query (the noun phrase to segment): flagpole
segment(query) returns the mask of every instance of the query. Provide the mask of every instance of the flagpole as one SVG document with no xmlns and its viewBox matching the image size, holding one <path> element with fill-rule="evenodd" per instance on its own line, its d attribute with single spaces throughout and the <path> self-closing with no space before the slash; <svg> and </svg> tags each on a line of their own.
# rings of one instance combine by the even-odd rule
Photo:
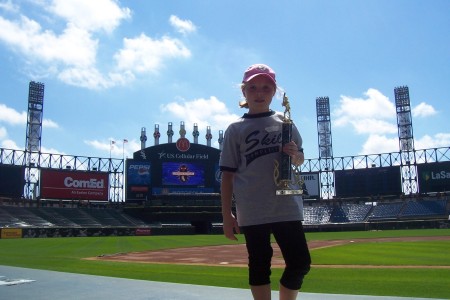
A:
<svg viewBox="0 0 450 300">
<path fill-rule="evenodd" d="M 128 140 L 127 139 L 123 139 L 122 142 L 123 142 L 122 147 L 123 145 L 122 149 L 123 147 L 122 151 L 123 161 L 124 159 L 124 147 L 125 143 L 128 143 Z"/>
<path fill-rule="evenodd" d="M 113 145 L 115 144 L 115 141 L 114 140 L 110 140 L 110 160 L 112 156 L 111 152 L 112 152 Z"/>
</svg>

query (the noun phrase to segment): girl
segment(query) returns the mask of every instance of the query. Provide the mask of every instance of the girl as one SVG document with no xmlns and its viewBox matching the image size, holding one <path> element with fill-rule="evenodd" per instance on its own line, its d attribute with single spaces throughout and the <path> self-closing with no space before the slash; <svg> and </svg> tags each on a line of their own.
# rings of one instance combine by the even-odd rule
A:
<svg viewBox="0 0 450 300">
<path fill-rule="evenodd" d="M 271 289 L 270 284 L 272 249 L 270 240 L 273 235 L 282 252 L 286 265 L 280 281 L 280 300 L 291 300 L 296 298 L 304 277 L 310 269 L 311 260 L 302 225 L 303 215 L 303 201 L 301 196 L 295 195 L 276 196 L 276 192 L 278 188 L 273 176 L 275 159 L 280 165 L 281 151 L 289 155 L 293 164 L 301 165 L 304 161 L 301 137 L 295 125 L 292 131 L 292 141 L 282 147 L 281 130 L 284 117 L 282 113 L 276 113 L 269 108 L 277 89 L 275 73 L 269 66 L 262 64 L 251 65 L 245 72 L 241 87 L 245 100 L 239 105 L 249 110 L 238 120 L 230 124 L 225 133 L 220 162 L 220 168 L 222 172 L 221 194 L 224 236 L 232 240 L 237 240 L 235 233 L 244 232 L 249 259 L 249 282 L 254 300 L 271 300 Z M 232 212 L 232 199 L 234 195 L 236 203 L 236 217 Z"/>
</svg>

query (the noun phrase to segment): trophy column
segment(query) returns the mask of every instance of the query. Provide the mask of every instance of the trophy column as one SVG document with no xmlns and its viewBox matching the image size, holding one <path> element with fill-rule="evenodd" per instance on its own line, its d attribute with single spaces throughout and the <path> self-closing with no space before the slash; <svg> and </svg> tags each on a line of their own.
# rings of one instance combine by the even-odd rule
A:
<svg viewBox="0 0 450 300">
<path fill-rule="evenodd" d="M 280 166 L 276 162 L 274 173 L 274 178 L 275 182 L 279 188 L 276 191 L 276 195 L 296 195 L 304 193 L 300 185 L 295 189 L 290 187 L 289 183 L 298 183 L 297 180 L 293 180 L 292 176 L 291 157 L 287 154 L 281 151 L 281 157 Z M 292 140 L 292 121 L 290 117 L 290 106 L 289 101 L 286 95 L 284 95 L 282 105 L 285 107 L 284 118 L 282 125 L 282 147 L 288 143 Z"/>
<path fill-rule="evenodd" d="M 288 182 L 292 179 L 291 176 L 291 157 L 287 154 L 283 152 L 282 152 L 281 156 L 280 179 L 283 183 L 283 181 Z M 282 125 L 282 147 L 291 141 L 292 129 L 292 122 L 288 122 L 284 121 Z"/>
</svg>

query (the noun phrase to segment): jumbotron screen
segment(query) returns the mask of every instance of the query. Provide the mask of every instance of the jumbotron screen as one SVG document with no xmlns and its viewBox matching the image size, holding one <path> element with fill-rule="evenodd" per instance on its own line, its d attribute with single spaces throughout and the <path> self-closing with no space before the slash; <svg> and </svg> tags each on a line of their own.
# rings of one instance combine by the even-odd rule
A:
<svg viewBox="0 0 450 300">
<path fill-rule="evenodd" d="M 177 142 L 157 145 L 146 148 L 136 152 L 133 155 L 133 159 L 127 159 L 126 191 L 127 190 L 126 201 L 137 200 L 150 199 L 155 196 L 163 194 L 183 194 L 187 193 L 192 194 L 220 193 L 220 174 L 218 164 L 219 164 L 220 150 L 209 146 L 197 144 L 193 144 L 185 139 L 181 143 Z"/>
<path fill-rule="evenodd" d="M 204 167 L 198 163 L 176 162 L 162 162 L 162 185 L 183 185 L 204 186 L 205 180 L 205 174 Z"/>
</svg>

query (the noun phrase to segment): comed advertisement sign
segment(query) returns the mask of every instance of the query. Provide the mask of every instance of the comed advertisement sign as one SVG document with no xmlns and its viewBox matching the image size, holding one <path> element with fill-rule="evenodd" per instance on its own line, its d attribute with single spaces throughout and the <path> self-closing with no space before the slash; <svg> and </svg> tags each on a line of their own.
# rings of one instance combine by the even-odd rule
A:
<svg viewBox="0 0 450 300">
<path fill-rule="evenodd" d="M 46 169 L 41 169 L 41 198 L 51 199 L 84 200 L 108 201 L 109 189 L 109 174 L 102 172 L 70 171 Z"/>
<path fill-rule="evenodd" d="M 419 189 L 421 193 L 438 192 L 450 191 L 450 162 L 438 162 L 440 163 L 435 163 L 421 164 L 417 165 L 419 184 Z"/>
</svg>

